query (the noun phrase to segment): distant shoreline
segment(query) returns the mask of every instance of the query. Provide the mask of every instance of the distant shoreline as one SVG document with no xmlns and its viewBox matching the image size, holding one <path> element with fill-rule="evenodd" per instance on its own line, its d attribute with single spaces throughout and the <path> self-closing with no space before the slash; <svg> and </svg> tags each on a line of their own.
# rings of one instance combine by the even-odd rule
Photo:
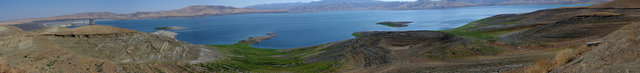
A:
<svg viewBox="0 0 640 73">
<path fill-rule="evenodd" d="M 64 22 L 77 21 L 81 21 L 85 20 L 87 21 L 90 19 L 88 18 L 79 18 L 77 19 L 61 19 L 43 20 L 31 21 L 31 22 L 15 24 L 8 24 L 6 25 L 14 26 L 18 27 L 24 30 L 24 31 L 28 31 L 41 29 L 45 27 L 43 24 L 46 23 L 55 23 Z M 204 15 L 186 16 L 171 16 L 161 17 L 143 18 L 96 18 L 96 21 L 104 21 L 121 20 L 133 20 L 152 19 L 156 19 L 175 18 L 196 18 L 200 17 L 217 16 L 228 15 L 247 14 L 254 14 L 252 13 L 232 13 L 228 14 L 208 14 Z M 287 12 L 256 12 L 259 13 L 289 13 Z M 5 22 L 0 22 L 1 23 L 8 22 L 12 22 L 10 21 L 3 21 Z M 15 21 L 22 21 L 20 20 L 12 20 Z"/>
<path fill-rule="evenodd" d="M 327 11 L 302 11 L 298 12 L 294 11 L 286 11 L 266 10 L 262 10 L 266 12 L 241 12 L 237 13 L 217 14 L 206 14 L 202 15 L 184 16 L 168 16 L 141 18 L 132 17 L 130 18 L 115 18 L 117 17 L 111 18 L 94 18 L 98 21 L 102 21 L 121 20 L 133 20 L 152 19 L 156 19 L 177 18 L 196 18 L 200 17 L 217 16 L 229 15 L 248 14 L 253 14 L 274 13 L 299 13 L 320 12 L 329 12 Z M 66 22 L 76 20 L 87 20 L 90 18 L 70 18 L 68 19 L 53 19 L 35 20 L 28 22 L 24 23 L 20 23 L 19 21 L 24 21 L 30 19 L 13 20 L 0 22 L 0 25 L 9 25 L 18 27 L 26 31 L 35 30 L 43 28 L 42 23 L 47 23 Z M 344 10 L 328 10 L 331 11 L 347 11 L 368 10 L 421 10 L 438 9 L 459 8 L 469 7 L 488 6 L 510 6 L 508 5 L 476 5 L 472 6 L 465 6 L 457 7 L 437 8 L 416 9 L 364 9 Z M 523 4 L 526 5 L 568 5 L 566 4 Z M 10 24 L 10 23 L 18 21 L 18 23 L 19 24 Z M 29 18 L 32 19 L 43 19 L 41 18 Z M 44 17 L 47 18 L 54 18 L 52 17 Z M 59 16 L 54 16 L 57 17 L 61 17 Z M 509 4 L 512 5 L 514 4 Z"/>
</svg>

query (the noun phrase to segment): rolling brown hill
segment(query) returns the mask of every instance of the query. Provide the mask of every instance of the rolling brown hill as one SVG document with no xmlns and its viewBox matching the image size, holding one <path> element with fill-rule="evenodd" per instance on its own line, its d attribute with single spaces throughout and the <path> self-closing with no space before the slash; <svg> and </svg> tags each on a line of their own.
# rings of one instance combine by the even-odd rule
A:
<svg viewBox="0 0 640 73">
<path fill-rule="evenodd" d="M 84 19 L 133 19 L 152 18 L 175 17 L 186 17 L 199 16 L 218 15 L 231 14 L 254 13 L 268 13 L 279 12 L 283 12 L 285 11 L 263 10 L 248 9 L 242 8 L 238 8 L 223 6 L 214 6 L 198 5 L 196 6 L 191 6 L 175 10 L 164 11 L 154 12 L 140 12 L 128 14 L 119 14 L 108 12 L 94 12 L 82 13 L 67 15 L 57 16 L 53 17 L 37 18 L 31 18 L 16 20 L 6 21 L 0 22 L 0 25 L 9 25 L 22 24 L 34 22 L 39 21 L 50 21 L 61 20 Z"/>
<path fill-rule="evenodd" d="M 534 73 L 539 72 L 564 73 L 587 73 L 591 72 L 612 73 L 629 73 L 638 72 L 639 65 L 638 48 L 638 38 L 640 25 L 638 23 L 640 20 L 629 20 L 628 22 L 616 24 L 624 24 L 624 26 L 616 27 L 617 29 L 610 33 L 600 32 L 600 34 L 606 34 L 602 38 L 591 38 L 589 41 L 598 41 L 588 43 L 597 45 L 581 45 L 577 47 L 567 49 L 564 51 L 558 52 L 558 55 L 551 59 L 540 59 L 536 64 L 525 68 L 513 70 L 512 73 L 530 72 Z M 617 0 L 612 2 L 600 4 L 588 7 L 580 7 L 583 8 L 609 9 L 626 10 L 639 10 L 635 5 L 640 3 L 640 1 L 634 0 Z M 629 11 L 630 13 L 622 13 L 618 14 L 606 13 L 598 13 L 598 15 L 605 15 L 628 16 L 637 17 L 637 11 Z M 593 20 L 596 21 L 620 20 L 625 18 L 618 18 L 614 19 L 605 19 Z M 595 26 L 598 27 L 608 27 L 606 26 Z M 606 28 L 595 28 L 598 29 L 608 29 Z M 612 24 L 617 22 L 608 22 Z M 613 12 L 621 12 L 619 11 L 610 11 Z M 639 18 L 631 18 L 635 19 Z"/>
<path fill-rule="evenodd" d="M 639 67 L 640 69 L 640 56 L 638 56 L 640 51 L 640 43 L 636 40 L 640 40 L 640 33 L 639 32 L 640 24 L 635 23 L 622 27 L 621 29 L 614 32 L 601 39 L 602 44 L 595 47 L 588 47 L 591 49 L 590 51 L 582 52 L 583 54 L 577 57 L 571 59 L 565 64 L 553 69 L 551 72 L 558 73 L 574 73 L 597 72 L 640 72 Z"/>
<path fill-rule="evenodd" d="M 599 8 L 640 8 L 640 4 L 637 3 L 640 3 L 640 1 L 638 0 L 616 0 L 611 2 L 605 3 L 603 3 L 592 6 L 590 7 Z"/>
</svg>

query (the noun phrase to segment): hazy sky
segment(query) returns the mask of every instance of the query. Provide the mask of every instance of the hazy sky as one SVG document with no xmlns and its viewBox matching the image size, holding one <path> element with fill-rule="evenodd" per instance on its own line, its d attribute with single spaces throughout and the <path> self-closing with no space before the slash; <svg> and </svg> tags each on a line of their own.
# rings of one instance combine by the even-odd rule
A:
<svg viewBox="0 0 640 73">
<path fill-rule="evenodd" d="M 157 11 L 177 9 L 182 8 L 187 6 L 198 5 L 221 5 L 228 6 L 241 7 L 258 4 L 280 3 L 297 2 L 303 2 L 320 1 L 318 0 L 0 0 L 0 21 L 19 19 L 28 18 L 43 17 L 58 16 L 56 15 L 71 14 L 85 12 L 106 12 L 127 13 L 131 13 L 139 11 L 147 12 L 148 11 Z M 382 0 L 385 1 L 416 1 L 414 0 Z"/>
</svg>

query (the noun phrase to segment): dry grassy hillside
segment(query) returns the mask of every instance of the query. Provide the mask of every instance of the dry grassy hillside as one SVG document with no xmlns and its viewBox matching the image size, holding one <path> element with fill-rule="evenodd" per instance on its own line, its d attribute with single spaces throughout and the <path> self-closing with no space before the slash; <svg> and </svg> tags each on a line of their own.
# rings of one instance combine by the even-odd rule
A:
<svg viewBox="0 0 640 73">
<path fill-rule="evenodd" d="M 640 0 L 616 0 L 611 2 L 605 3 L 597 4 L 593 6 L 590 7 L 597 8 L 640 8 Z"/>
<path fill-rule="evenodd" d="M 520 69 L 509 71 L 513 73 L 520 73 L 524 72 L 529 73 L 543 73 L 547 72 L 558 73 L 587 73 L 591 72 L 602 73 L 627 73 L 640 72 L 636 69 L 640 68 L 639 64 L 640 60 L 638 56 L 639 48 L 638 36 L 640 35 L 639 31 L 640 25 L 636 22 L 640 21 L 637 14 L 638 10 L 637 4 L 640 4 L 640 1 L 636 0 L 619 0 L 608 3 L 599 4 L 586 8 L 568 8 L 571 9 L 613 9 L 606 12 L 602 12 L 586 14 L 589 17 L 580 17 L 588 20 L 580 22 L 590 22 L 582 25 L 586 25 L 586 27 L 596 27 L 585 30 L 599 30 L 601 31 L 586 31 L 589 32 L 597 32 L 598 35 L 603 37 L 596 37 L 589 39 L 584 39 L 584 41 L 592 41 L 588 44 L 597 44 L 595 45 L 589 45 L 585 42 L 581 42 L 575 47 L 570 47 L 562 51 L 558 51 L 555 57 L 551 59 L 541 59 L 536 62 L 536 64 Z M 573 29 L 571 33 L 563 33 L 566 35 L 584 35 L 584 33 L 576 33 L 575 30 L 584 30 L 586 29 Z M 595 21 L 595 24 L 607 24 L 601 26 L 593 25 Z M 580 28 L 585 26 L 573 26 L 572 28 Z M 603 32 L 602 29 L 606 29 L 612 32 Z M 555 31 L 556 33 L 561 32 L 567 32 L 565 31 Z M 623 16 L 623 18 L 616 18 L 619 16 Z M 554 32 L 545 32 L 549 34 Z M 563 25 L 561 24 L 557 24 L 556 26 Z M 549 29 L 553 31 L 557 29 Z M 557 28 L 559 27 L 549 27 L 552 28 Z M 619 10 L 625 10 L 623 11 L 617 11 Z M 594 19 L 593 17 L 598 17 Z"/>
<path fill-rule="evenodd" d="M 568 73 L 566 72 L 574 73 L 597 72 L 618 72 L 622 73 L 629 72 L 640 72 L 640 56 L 640 40 L 640 28 L 640 24 L 636 23 L 625 26 L 617 31 L 612 33 L 601 40 L 602 44 L 596 47 L 593 47 L 591 51 L 582 52 L 584 54 L 571 59 L 560 67 L 556 68 L 551 72 L 562 73 Z"/>
<path fill-rule="evenodd" d="M 26 32 L 22 32 L 18 29 L 6 29 L 15 27 L 9 26 L 0 26 L 0 34 L 10 34 L 10 36 L 0 36 L 0 72 L 14 72 L 18 71 L 33 72 L 202 72 L 207 71 L 202 68 L 190 64 L 204 63 L 221 59 L 222 55 L 213 48 L 205 46 L 186 43 L 169 37 L 140 32 L 134 30 L 102 25 L 93 25 L 75 28 L 50 27 L 38 31 Z M 14 32 L 19 31 L 19 33 Z"/>
</svg>

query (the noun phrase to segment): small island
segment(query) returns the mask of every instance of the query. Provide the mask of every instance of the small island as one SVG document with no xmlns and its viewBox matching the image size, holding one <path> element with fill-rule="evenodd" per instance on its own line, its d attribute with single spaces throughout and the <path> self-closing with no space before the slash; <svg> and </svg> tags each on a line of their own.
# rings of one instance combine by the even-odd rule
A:
<svg viewBox="0 0 640 73">
<path fill-rule="evenodd" d="M 182 30 L 187 28 L 184 27 L 172 26 L 169 26 L 165 27 L 158 27 L 154 29 L 165 30 Z"/>
<path fill-rule="evenodd" d="M 396 22 L 387 21 L 383 22 L 380 22 L 376 24 L 384 25 L 392 27 L 406 27 L 409 25 L 406 25 L 414 22 L 401 21 L 403 22 Z"/>
<path fill-rule="evenodd" d="M 249 39 L 239 41 L 238 44 L 253 44 L 262 42 L 263 40 L 267 40 L 277 37 L 275 34 L 277 33 L 267 33 L 267 35 L 263 36 L 255 36 L 248 38 Z"/>
</svg>

